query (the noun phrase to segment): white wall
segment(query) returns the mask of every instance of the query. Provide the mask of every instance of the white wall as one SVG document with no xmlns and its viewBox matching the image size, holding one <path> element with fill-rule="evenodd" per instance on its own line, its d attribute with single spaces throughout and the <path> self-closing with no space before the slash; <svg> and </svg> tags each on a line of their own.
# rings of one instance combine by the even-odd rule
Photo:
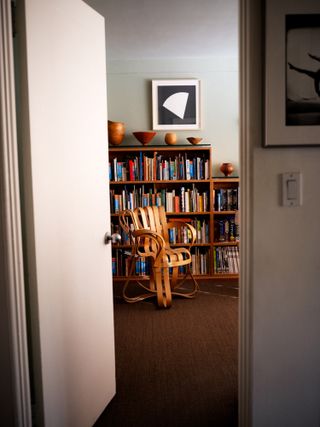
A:
<svg viewBox="0 0 320 427">
<path fill-rule="evenodd" d="M 108 108 L 110 120 L 126 122 L 126 134 L 123 145 L 141 145 L 132 135 L 132 131 L 152 130 L 152 106 L 151 79 L 197 78 L 201 80 L 202 120 L 202 129 L 198 131 L 177 131 L 178 143 L 189 144 L 185 137 L 192 136 L 199 136 L 203 138 L 202 143 L 211 144 L 213 148 L 213 175 L 221 174 L 218 166 L 223 162 L 232 162 L 236 167 L 235 174 L 238 173 L 239 142 L 238 131 L 238 62 L 237 57 L 217 57 L 213 58 L 174 59 L 170 58 L 154 60 L 126 61 L 109 61 L 107 66 L 108 82 Z M 165 131 L 158 131 L 151 145 L 165 144 L 164 139 Z"/>
<path fill-rule="evenodd" d="M 320 208 L 319 183 L 320 148 L 302 148 L 266 149 L 262 148 L 262 130 L 260 116 L 262 109 L 262 72 L 261 63 L 256 59 L 261 57 L 261 37 L 260 2 L 249 0 L 251 8 L 250 37 L 252 50 L 251 63 L 252 88 L 251 121 L 254 142 L 251 148 L 252 155 L 253 187 L 252 203 L 253 217 L 252 231 L 253 235 L 252 284 L 252 325 L 253 329 L 252 350 L 252 393 L 253 427 L 276 427 L 280 426 L 301 427 L 319 427 L 320 417 L 320 266 L 318 243 L 320 238 L 319 215 Z M 301 207 L 289 208 L 280 206 L 280 173 L 299 170 L 303 176 L 303 203 Z"/>
</svg>

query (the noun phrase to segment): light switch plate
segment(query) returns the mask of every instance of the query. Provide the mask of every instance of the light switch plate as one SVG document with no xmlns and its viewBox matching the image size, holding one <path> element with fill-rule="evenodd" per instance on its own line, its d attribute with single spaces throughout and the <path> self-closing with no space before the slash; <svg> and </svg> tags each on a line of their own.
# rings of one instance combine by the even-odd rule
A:
<svg viewBox="0 0 320 427">
<path fill-rule="evenodd" d="M 289 172 L 282 174 L 282 205 L 284 206 L 293 207 L 302 205 L 302 176 L 300 172 Z"/>
</svg>

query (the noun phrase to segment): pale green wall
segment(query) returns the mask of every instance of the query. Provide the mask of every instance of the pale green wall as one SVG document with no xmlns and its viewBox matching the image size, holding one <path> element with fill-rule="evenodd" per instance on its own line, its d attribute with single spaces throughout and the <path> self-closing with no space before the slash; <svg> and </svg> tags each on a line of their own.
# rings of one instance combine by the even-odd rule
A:
<svg viewBox="0 0 320 427">
<path fill-rule="evenodd" d="M 237 58 L 221 58 L 166 59 L 160 60 L 122 61 L 112 61 L 107 64 L 108 82 L 108 119 L 125 122 L 126 126 L 126 135 L 122 145 L 141 145 L 133 136 L 131 132 L 152 129 L 152 109 L 151 80 L 156 79 L 195 78 L 201 79 L 201 95 L 202 129 L 198 131 L 176 131 L 178 138 L 178 143 L 184 143 L 190 145 L 185 138 L 189 136 L 201 136 L 203 139 L 202 143 L 210 143 L 213 148 L 213 175 L 220 175 L 219 166 L 222 162 L 232 162 L 235 166 L 234 174 L 238 174 L 239 157 L 238 100 L 238 63 Z M 165 131 L 158 131 L 151 145 L 165 144 L 164 139 Z"/>
</svg>

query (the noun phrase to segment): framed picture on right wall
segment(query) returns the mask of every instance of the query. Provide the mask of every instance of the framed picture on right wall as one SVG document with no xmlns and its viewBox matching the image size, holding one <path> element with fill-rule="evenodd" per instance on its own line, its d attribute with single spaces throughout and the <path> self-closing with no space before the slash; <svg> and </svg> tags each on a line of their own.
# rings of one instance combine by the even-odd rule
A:
<svg viewBox="0 0 320 427">
<path fill-rule="evenodd" d="M 268 0 L 265 4 L 265 129 L 264 147 L 320 146 L 320 1 L 306 0 L 300 2 Z"/>
</svg>

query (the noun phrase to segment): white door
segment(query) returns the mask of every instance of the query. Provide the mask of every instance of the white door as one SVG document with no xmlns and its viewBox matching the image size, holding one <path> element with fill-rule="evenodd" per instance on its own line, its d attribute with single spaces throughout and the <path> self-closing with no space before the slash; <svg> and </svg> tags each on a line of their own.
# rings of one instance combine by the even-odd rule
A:
<svg viewBox="0 0 320 427">
<path fill-rule="evenodd" d="M 23 152 L 23 209 L 26 229 L 28 282 L 31 318 L 33 374 L 36 411 L 39 425 L 52 426 L 91 426 L 115 394 L 115 371 L 111 260 L 111 247 L 104 244 L 104 233 L 110 231 L 107 137 L 105 42 L 104 19 L 86 4 L 79 0 L 17 0 L 17 11 L 19 51 L 18 64 L 21 79 L 18 100 L 20 108 L 18 131 Z"/>
</svg>

